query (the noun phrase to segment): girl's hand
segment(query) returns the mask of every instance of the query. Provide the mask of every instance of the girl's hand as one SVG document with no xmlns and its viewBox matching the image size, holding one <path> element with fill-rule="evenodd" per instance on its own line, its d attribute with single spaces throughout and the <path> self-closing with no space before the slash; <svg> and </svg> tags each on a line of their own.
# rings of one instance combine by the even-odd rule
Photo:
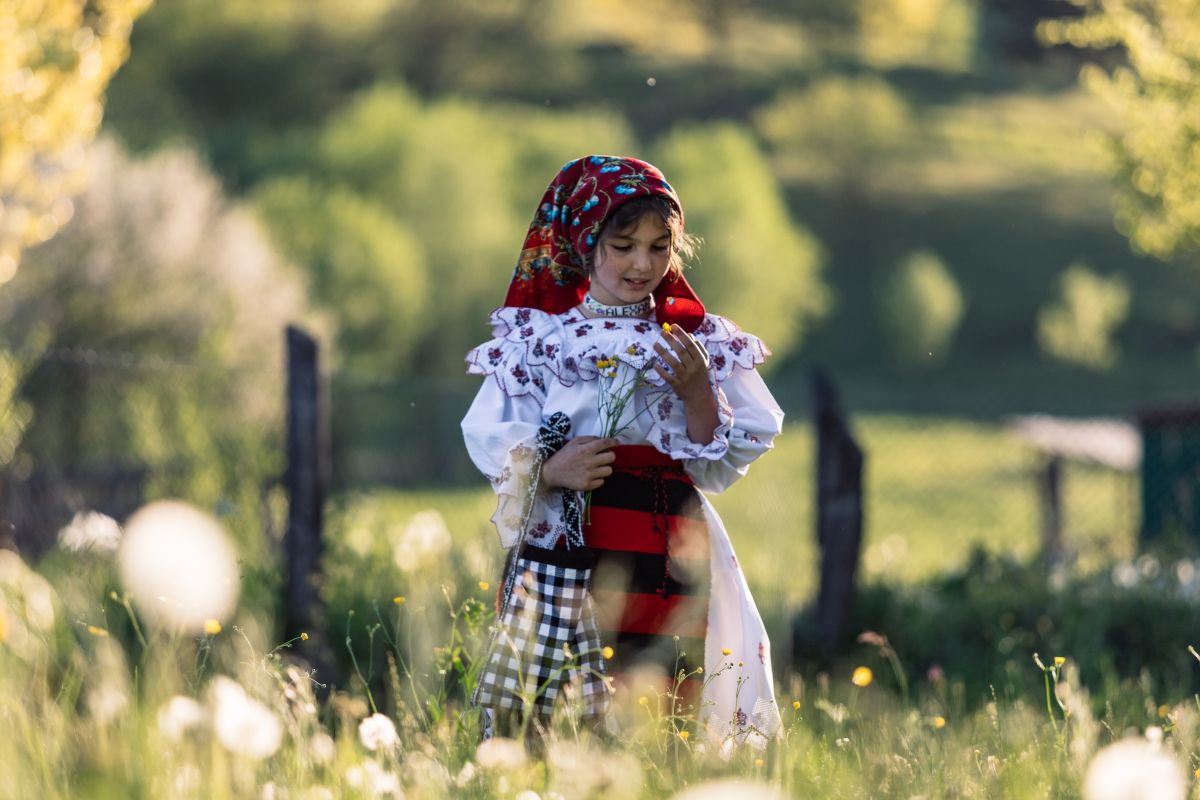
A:
<svg viewBox="0 0 1200 800">
<path fill-rule="evenodd" d="M 707 351 L 688 333 L 680 325 L 671 325 L 669 332 L 664 326 L 663 339 L 671 347 L 669 352 L 660 342 L 654 345 L 655 351 L 670 370 L 658 363 L 653 364 L 654 369 L 686 404 L 712 397 L 712 390 L 709 380 L 709 361 Z"/>
<path fill-rule="evenodd" d="M 571 440 L 544 462 L 541 473 L 541 482 L 544 488 L 563 488 L 585 491 L 595 490 L 604 484 L 604 479 L 612 474 L 613 470 L 610 464 L 617 458 L 611 449 L 619 443 L 616 438 L 601 438 L 593 436 L 581 436 Z"/>
</svg>

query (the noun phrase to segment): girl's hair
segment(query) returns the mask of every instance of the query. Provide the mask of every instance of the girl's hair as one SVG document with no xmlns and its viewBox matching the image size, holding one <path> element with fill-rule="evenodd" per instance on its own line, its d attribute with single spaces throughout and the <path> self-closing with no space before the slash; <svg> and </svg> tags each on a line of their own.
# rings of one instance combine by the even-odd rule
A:
<svg viewBox="0 0 1200 800">
<path fill-rule="evenodd" d="M 670 200 L 656 194 L 634 198 L 620 205 L 607 219 L 597 241 L 597 248 L 609 236 L 627 232 L 634 228 L 645 215 L 656 214 L 670 233 L 670 255 L 667 276 L 673 278 L 680 277 L 686 265 L 684 259 L 694 257 L 700 243 L 700 238 L 685 232 L 682 216 L 678 209 Z M 594 258 L 589 260 L 589 268 L 594 267 Z"/>
</svg>

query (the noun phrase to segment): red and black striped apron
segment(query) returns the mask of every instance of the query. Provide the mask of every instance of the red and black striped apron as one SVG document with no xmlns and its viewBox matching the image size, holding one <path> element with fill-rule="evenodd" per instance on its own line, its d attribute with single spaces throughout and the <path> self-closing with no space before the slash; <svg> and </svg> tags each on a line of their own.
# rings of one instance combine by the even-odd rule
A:
<svg viewBox="0 0 1200 800">
<path fill-rule="evenodd" d="M 608 671 L 619 681 L 632 670 L 649 665 L 672 679 L 682 671 L 690 676 L 681 694 L 697 701 L 704 676 L 692 674 L 703 664 L 710 585 L 708 533 L 698 492 L 680 462 L 647 445 L 615 446 L 614 472 L 592 493 L 584 527 L 585 541 L 598 557 L 592 575 L 592 591 L 603 643 L 615 649 Z"/>
</svg>

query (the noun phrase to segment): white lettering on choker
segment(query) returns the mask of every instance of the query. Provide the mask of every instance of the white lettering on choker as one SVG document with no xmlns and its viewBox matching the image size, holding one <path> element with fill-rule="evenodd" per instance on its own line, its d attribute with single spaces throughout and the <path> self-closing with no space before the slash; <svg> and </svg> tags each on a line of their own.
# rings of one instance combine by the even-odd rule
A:
<svg viewBox="0 0 1200 800">
<path fill-rule="evenodd" d="M 583 298 L 582 305 L 589 311 L 599 316 L 616 317 L 647 317 L 654 308 L 654 301 L 653 296 L 647 296 L 645 300 L 630 305 L 607 305 L 597 301 L 588 291 Z"/>
</svg>

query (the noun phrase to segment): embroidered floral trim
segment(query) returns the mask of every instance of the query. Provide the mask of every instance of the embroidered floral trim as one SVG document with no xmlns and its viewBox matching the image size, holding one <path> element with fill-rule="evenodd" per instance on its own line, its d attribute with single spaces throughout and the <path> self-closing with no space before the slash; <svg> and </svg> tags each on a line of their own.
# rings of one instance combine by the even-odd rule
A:
<svg viewBox="0 0 1200 800">
<path fill-rule="evenodd" d="M 644 400 L 645 418 L 650 421 L 646 433 L 647 442 L 661 452 L 679 460 L 692 459 L 719 460 L 727 454 L 733 423 L 733 410 L 723 390 L 718 386 L 716 390 L 718 425 L 714 432 L 712 441 L 705 445 L 694 442 L 687 436 L 687 422 L 683 403 L 665 389 L 647 392 Z"/>
<path fill-rule="evenodd" d="M 467 352 L 468 373 L 493 376 L 507 396 L 521 396 L 537 392 L 544 398 L 550 376 L 565 386 L 572 386 L 577 380 L 592 381 L 600 375 L 594 363 L 600 358 L 614 358 L 637 370 L 643 369 L 648 360 L 655 357 L 652 347 L 657 338 L 657 325 L 650 321 L 630 318 L 600 319 L 587 318 L 573 310 L 561 315 L 553 315 L 536 309 L 503 307 L 493 312 L 490 318 L 495 338 Z M 694 334 L 709 353 L 712 376 L 718 384 L 726 381 L 736 368 L 753 369 L 765 362 L 771 352 L 759 338 L 743 331 L 731 321 L 709 313 Z M 653 370 L 646 377 L 646 384 L 662 387 L 665 383 Z"/>
</svg>

